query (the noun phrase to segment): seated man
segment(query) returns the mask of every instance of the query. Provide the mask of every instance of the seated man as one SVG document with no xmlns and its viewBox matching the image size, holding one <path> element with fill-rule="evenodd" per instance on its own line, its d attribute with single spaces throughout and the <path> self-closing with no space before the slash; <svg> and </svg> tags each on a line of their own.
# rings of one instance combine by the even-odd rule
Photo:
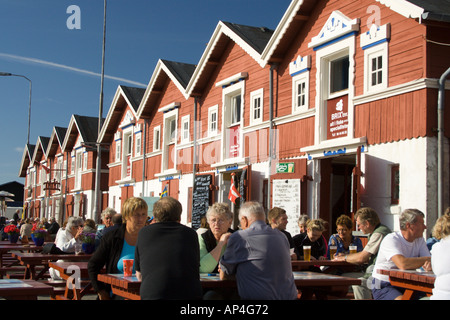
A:
<svg viewBox="0 0 450 320">
<path fill-rule="evenodd" d="M 367 285 L 368 278 L 372 275 L 373 268 L 377 257 L 380 245 L 385 236 L 391 232 L 389 228 L 380 223 L 380 222 L 377 212 L 371 208 L 365 207 L 366 208 L 361 208 L 356 212 L 355 217 L 358 227 L 363 233 L 368 235 L 368 242 L 362 251 L 352 254 L 347 255 L 343 254 L 336 257 L 335 260 L 344 260 L 351 263 L 362 266 L 362 273 L 344 273 L 343 276 L 347 276 L 360 278 L 363 281 L 361 286 L 356 285 L 352 286 L 355 298 L 356 299 L 372 299 L 372 294 L 370 289 L 371 285 Z"/>
<path fill-rule="evenodd" d="M 239 210 L 239 217 L 242 230 L 234 232 L 230 237 L 225 251 L 220 261 L 220 276 L 222 280 L 230 275 L 235 275 L 237 283 L 239 296 L 243 299 L 266 300 L 292 300 L 297 298 L 297 290 L 293 278 L 289 247 L 289 243 L 285 235 L 278 230 L 273 229 L 265 223 L 265 215 L 263 207 L 258 202 L 245 202 Z"/>
<path fill-rule="evenodd" d="M 400 231 L 394 232 L 387 235 L 381 243 L 377 259 L 372 275 L 373 279 L 372 284 L 372 293 L 375 300 L 398 300 L 402 299 L 403 293 L 403 289 L 395 287 L 390 284 L 388 276 L 380 274 L 377 270 L 388 269 L 413 270 L 422 267 L 427 271 L 431 271 L 430 253 L 423 237 L 423 233 L 426 228 L 424 221 L 424 214 L 420 211 L 416 209 L 405 209 L 400 216 Z"/>
<path fill-rule="evenodd" d="M 181 203 L 176 199 L 169 197 L 163 197 L 154 204 L 153 211 L 155 222 L 141 229 L 138 236 L 135 254 L 135 261 L 136 277 L 141 281 L 140 294 L 142 300 L 174 300 L 187 299 L 194 300 L 202 298 L 202 291 L 199 274 L 200 259 L 199 254 L 199 244 L 197 234 L 193 229 L 180 224 L 182 209 Z"/>
</svg>

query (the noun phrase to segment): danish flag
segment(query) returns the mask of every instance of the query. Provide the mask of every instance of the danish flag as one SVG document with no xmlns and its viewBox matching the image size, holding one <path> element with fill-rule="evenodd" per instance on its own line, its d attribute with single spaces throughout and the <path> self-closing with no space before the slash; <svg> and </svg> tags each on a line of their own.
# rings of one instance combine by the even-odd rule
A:
<svg viewBox="0 0 450 320">
<path fill-rule="evenodd" d="M 235 186 L 234 179 L 235 173 L 232 173 L 231 176 L 231 182 L 230 189 L 228 197 L 229 200 L 235 204 L 236 199 L 241 197 L 240 193 L 238 191 Z"/>
</svg>

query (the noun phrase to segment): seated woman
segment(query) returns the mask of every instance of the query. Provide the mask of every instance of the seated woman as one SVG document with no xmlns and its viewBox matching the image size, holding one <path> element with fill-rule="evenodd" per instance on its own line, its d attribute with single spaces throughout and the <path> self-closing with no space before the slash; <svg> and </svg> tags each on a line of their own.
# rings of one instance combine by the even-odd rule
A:
<svg viewBox="0 0 450 320">
<path fill-rule="evenodd" d="M 218 273 L 218 263 L 224 252 L 229 238 L 233 230 L 230 229 L 233 219 L 233 215 L 226 203 L 215 203 L 207 211 L 206 216 L 209 226 L 208 230 L 198 235 L 200 251 L 200 273 Z M 237 290 L 232 288 L 216 288 L 218 289 L 206 290 L 204 291 L 203 300 L 210 300 L 238 299 Z"/>
<path fill-rule="evenodd" d="M 209 226 L 208 230 L 198 236 L 200 249 L 200 273 L 218 273 L 218 263 L 225 250 L 228 239 L 233 231 L 230 228 L 232 223 L 233 215 L 226 203 L 214 203 L 209 209 L 206 214 L 206 216 Z"/>
<path fill-rule="evenodd" d="M 325 226 L 326 222 L 321 219 L 317 219 L 313 220 L 308 220 L 306 227 L 306 233 L 301 233 L 293 237 L 294 244 L 295 248 L 295 252 L 299 260 L 303 260 L 303 246 L 311 246 L 311 260 L 322 260 L 326 259 L 327 247 L 326 242 L 322 234 L 326 230 Z M 316 267 L 312 267 L 315 269 L 310 271 L 321 271 Z"/>
<path fill-rule="evenodd" d="M 88 272 L 93 288 L 98 295 L 100 300 L 107 300 L 114 298 L 111 294 L 109 287 L 97 280 L 97 276 L 104 266 L 107 273 L 123 273 L 123 259 L 134 259 L 135 247 L 139 231 L 145 226 L 148 218 L 148 204 L 141 198 L 132 197 L 127 199 L 124 203 L 121 211 L 124 222 L 120 227 L 106 233 L 102 238 L 100 244 L 88 262 Z"/>
<path fill-rule="evenodd" d="M 59 232 L 55 240 L 55 244 L 58 248 L 67 253 L 75 253 L 75 245 L 78 241 L 83 231 L 83 227 L 84 223 L 82 217 L 76 217 L 72 216 L 68 218 L 66 228 L 61 232 Z"/>
<path fill-rule="evenodd" d="M 336 222 L 337 230 L 337 234 L 332 235 L 329 240 L 328 247 L 333 246 L 337 247 L 336 255 L 345 255 L 350 253 L 350 246 L 357 246 L 357 252 L 363 251 L 363 246 L 361 240 L 357 237 L 353 236 L 352 232 L 353 228 L 353 223 L 350 217 L 346 215 L 341 215 Z M 327 256 L 329 259 L 333 259 L 335 257 L 330 257 L 330 253 L 328 251 Z"/>
<path fill-rule="evenodd" d="M 82 218 L 78 217 L 70 216 L 67 221 L 67 224 L 65 229 L 58 232 L 57 236 L 54 243 L 59 249 L 67 253 L 75 253 L 75 245 L 77 244 L 80 237 L 83 231 L 83 225 L 84 223 Z M 58 271 L 50 267 L 49 271 L 51 278 L 55 280 L 57 279 L 60 280 L 61 278 Z M 62 259 L 57 261 L 63 261 Z"/>
</svg>

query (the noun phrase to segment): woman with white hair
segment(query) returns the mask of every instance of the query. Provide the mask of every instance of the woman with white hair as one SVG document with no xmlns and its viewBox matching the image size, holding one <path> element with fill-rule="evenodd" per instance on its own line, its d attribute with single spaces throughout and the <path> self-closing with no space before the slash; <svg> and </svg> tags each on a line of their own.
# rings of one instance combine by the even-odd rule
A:
<svg viewBox="0 0 450 320">
<path fill-rule="evenodd" d="M 60 231 L 57 235 L 54 243 L 58 248 L 67 253 L 75 253 L 75 244 L 77 243 L 80 236 L 83 231 L 83 227 L 84 223 L 82 217 L 76 217 L 72 216 L 68 218 L 68 220 L 65 229 Z M 50 267 L 49 272 L 52 279 L 61 279 L 58 271 Z M 62 259 L 57 261 L 63 261 Z"/>
<path fill-rule="evenodd" d="M 76 217 L 72 216 L 68 218 L 68 221 L 64 231 L 59 232 L 55 240 L 55 244 L 58 248 L 67 253 L 75 253 L 75 244 L 77 242 L 83 231 L 83 227 L 84 223 L 82 217 Z"/>
<path fill-rule="evenodd" d="M 232 231 L 230 228 L 233 220 L 233 214 L 226 203 L 214 203 L 208 210 L 206 214 L 207 221 L 209 225 L 209 229 L 205 232 L 199 235 L 200 255 L 200 272 L 203 273 L 218 272 L 218 262 L 224 251 L 229 237 Z"/>
</svg>

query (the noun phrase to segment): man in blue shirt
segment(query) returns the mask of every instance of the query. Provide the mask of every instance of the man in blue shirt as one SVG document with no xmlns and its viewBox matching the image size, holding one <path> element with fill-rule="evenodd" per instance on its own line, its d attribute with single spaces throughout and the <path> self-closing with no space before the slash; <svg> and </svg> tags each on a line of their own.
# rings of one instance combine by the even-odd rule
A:
<svg viewBox="0 0 450 320">
<path fill-rule="evenodd" d="M 235 274 L 237 283 L 240 299 L 265 300 L 292 300 L 297 298 L 297 290 L 294 282 L 288 241 L 285 235 L 278 230 L 272 228 L 266 224 L 264 209 L 258 202 L 245 202 L 239 210 L 239 217 L 242 230 L 233 233 L 229 238 L 227 247 L 220 261 L 220 275 L 222 279 Z"/>
</svg>

